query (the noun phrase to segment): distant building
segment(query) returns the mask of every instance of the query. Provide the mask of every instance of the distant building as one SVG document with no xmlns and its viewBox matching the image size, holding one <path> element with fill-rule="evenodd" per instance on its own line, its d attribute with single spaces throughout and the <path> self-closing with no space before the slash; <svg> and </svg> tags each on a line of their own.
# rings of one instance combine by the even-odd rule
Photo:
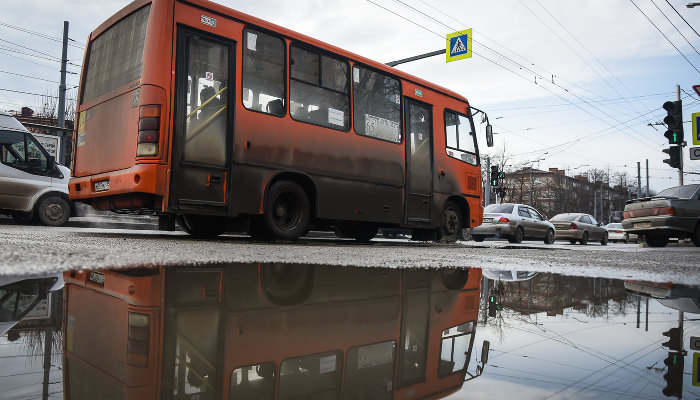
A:
<svg viewBox="0 0 700 400">
<path fill-rule="evenodd" d="M 629 190 L 621 185 L 611 186 L 606 182 L 598 181 L 592 182 L 584 175 L 567 176 L 564 169 L 551 168 L 547 171 L 530 168 L 524 168 L 514 172 L 508 172 L 503 185 L 506 189 L 505 197 L 500 201 L 530 204 L 546 216 L 551 217 L 559 213 L 578 212 L 592 214 L 600 223 L 619 222 L 622 218 L 622 211 L 626 201 L 630 195 Z"/>
</svg>

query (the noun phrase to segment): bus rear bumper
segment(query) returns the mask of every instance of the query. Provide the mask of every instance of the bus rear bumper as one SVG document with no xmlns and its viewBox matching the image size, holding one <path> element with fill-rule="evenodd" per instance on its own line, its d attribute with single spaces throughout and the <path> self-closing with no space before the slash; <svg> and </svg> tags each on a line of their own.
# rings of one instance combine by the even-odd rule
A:
<svg viewBox="0 0 700 400">
<path fill-rule="evenodd" d="M 69 183 L 69 196 L 71 200 L 88 203 L 99 209 L 132 208 L 141 208 L 160 207 L 159 201 L 153 201 L 165 196 L 167 184 L 167 166 L 159 164 L 138 164 L 126 169 L 114 171 L 82 177 L 72 177 Z"/>
</svg>

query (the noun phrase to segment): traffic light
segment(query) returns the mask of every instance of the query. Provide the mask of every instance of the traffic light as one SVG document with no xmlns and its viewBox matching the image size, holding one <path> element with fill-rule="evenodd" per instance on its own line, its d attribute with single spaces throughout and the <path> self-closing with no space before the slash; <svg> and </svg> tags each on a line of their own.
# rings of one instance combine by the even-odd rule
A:
<svg viewBox="0 0 700 400">
<path fill-rule="evenodd" d="M 494 187 L 498 187 L 499 185 L 499 173 L 498 166 L 492 166 L 491 169 L 491 173 L 490 177 L 491 181 L 491 186 Z"/>
<path fill-rule="evenodd" d="M 668 101 L 663 104 L 663 108 L 667 111 L 667 115 L 663 120 L 668 128 L 664 135 L 668 140 L 670 144 L 682 144 L 684 137 L 682 115 L 682 103 L 679 99 L 678 101 Z"/>
<path fill-rule="evenodd" d="M 682 342 L 680 328 L 672 328 L 662 334 L 668 337 L 668 341 L 662 343 L 662 346 L 669 348 L 670 350 L 681 351 L 681 344 Z"/>
<path fill-rule="evenodd" d="M 499 171 L 497 175 L 498 179 L 502 181 L 503 181 L 505 177 L 505 173 L 503 171 Z"/>
<path fill-rule="evenodd" d="M 506 191 L 505 187 L 499 187 L 498 190 L 498 194 L 502 197 L 504 197 L 506 193 Z"/>
<path fill-rule="evenodd" d="M 488 311 L 488 316 L 491 317 L 496 317 L 496 312 L 502 310 L 502 306 L 498 301 L 497 297 L 493 294 L 489 296 Z"/>
<path fill-rule="evenodd" d="M 675 145 L 677 146 L 670 146 L 669 148 L 661 150 L 665 153 L 669 154 L 670 158 L 663 160 L 663 162 L 669 164 L 670 167 L 675 168 L 680 168 L 681 164 L 680 165 L 681 159 L 681 146 Z"/>
<path fill-rule="evenodd" d="M 670 397 L 674 396 L 678 398 L 682 398 L 683 377 L 684 363 L 684 356 L 679 352 L 674 353 L 668 353 L 668 355 L 664 362 L 668 369 L 667 373 L 663 376 L 667 386 L 661 391 L 665 396 Z"/>
</svg>

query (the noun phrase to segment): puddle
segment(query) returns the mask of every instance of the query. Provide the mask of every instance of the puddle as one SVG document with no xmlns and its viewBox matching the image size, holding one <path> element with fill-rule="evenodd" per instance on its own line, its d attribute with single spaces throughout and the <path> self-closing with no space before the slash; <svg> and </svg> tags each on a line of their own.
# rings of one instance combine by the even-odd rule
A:
<svg viewBox="0 0 700 400">
<path fill-rule="evenodd" d="M 391 269 L 282 264 L 221 264 L 196 267 L 169 267 L 66 272 L 63 289 L 56 277 L 20 277 L 0 284 L 0 315 L 5 320 L 24 316 L 20 322 L 6 322 L 0 340 L 0 399 L 66 398 L 71 399 L 418 399 L 422 398 L 473 399 L 515 397 L 519 399 L 657 399 L 672 395 L 699 399 L 700 387 L 693 385 L 693 359 L 698 353 L 691 349 L 690 337 L 699 336 L 700 288 L 676 283 L 655 283 L 517 271 L 471 269 Z M 681 331 L 683 340 L 663 346 L 675 333 Z"/>
</svg>

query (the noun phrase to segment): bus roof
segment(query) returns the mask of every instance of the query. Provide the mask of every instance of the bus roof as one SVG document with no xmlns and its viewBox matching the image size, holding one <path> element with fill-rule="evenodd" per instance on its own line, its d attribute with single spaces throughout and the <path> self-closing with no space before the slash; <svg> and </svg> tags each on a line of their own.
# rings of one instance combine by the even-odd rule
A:
<svg viewBox="0 0 700 400">
<path fill-rule="evenodd" d="M 396 76 L 424 87 L 444 94 L 468 104 L 468 100 L 463 96 L 451 90 L 412 75 L 381 63 L 353 53 L 338 47 L 278 25 L 208 0 L 170 0 L 192 5 L 196 7 L 206 9 L 216 14 L 278 33 L 291 39 L 296 39 L 337 54 Z M 90 35 L 89 40 L 93 40 L 111 26 L 137 9 L 155 1 L 164 1 L 162 0 L 135 0 L 116 13 L 95 29 Z"/>
</svg>

